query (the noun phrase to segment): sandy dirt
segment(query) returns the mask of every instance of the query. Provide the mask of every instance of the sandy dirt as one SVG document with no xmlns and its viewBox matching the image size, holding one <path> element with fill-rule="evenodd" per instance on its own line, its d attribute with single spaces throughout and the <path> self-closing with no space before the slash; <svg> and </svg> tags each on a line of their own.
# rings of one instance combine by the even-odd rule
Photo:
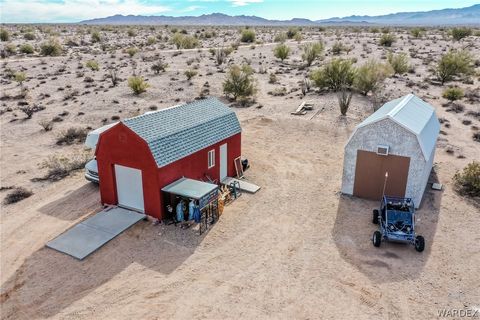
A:
<svg viewBox="0 0 480 320">
<path fill-rule="evenodd" d="M 208 82 L 211 95 L 222 96 L 223 66 L 217 67 L 207 50 L 191 50 L 178 55 L 168 43 L 147 47 L 131 60 L 119 49 L 111 53 L 102 53 L 97 44 L 70 48 L 66 55 L 54 58 L 12 56 L 3 61 L 2 68 L 25 69 L 28 75 L 29 102 L 46 106 L 26 121 L 14 98 L 2 99 L 0 164 L 2 187 L 21 186 L 33 191 L 34 195 L 18 203 L 1 206 L 1 319 L 253 319 L 435 319 L 443 308 L 480 308 L 480 259 L 479 208 L 453 191 L 452 176 L 480 154 L 480 145 L 471 138 L 480 122 L 466 113 L 479 110 L 479 103 L 461 101 L 465 108 L 461 113 L 448 112 L 441 97 L 442 87 L 428 84 L 429 70 L 445 48 L 473 43 L 469 50 L 480 56 L 478 36 L 455 44 L 438 30 L 430 30 L 425 39 L 410 39 L 406 30 L 396 30 L 398 39 L 392 50 L 417 53 L 409 62 L 415 66 L 415 73 L 387 79 L 383 89 L 392 99 L 413 92 L 433 105 L 443 122 L 431 179 L 445 184 L 443 192 L 427 190 L 417 217 L 418 232 L 426 237 L 426 250 L 420 254 L 410 246 L 386 244 L 379 249 L 373 248 L 370 238 L 376 227 L 371 222 L 371 211 L 378 203 L 340 195 L 344 144 L 356 125 L 373 112 L 372 98 L 355 95 L 347 117 L 340 117 L 335 95 L 311 91 L 303 98 L 299 85 L 309 71 L 324 63 L 318 61 L 310 68 L 299 70 L 301 50 L 296 42 L 289 42 L 294 54 L 283 64 L 272 57 L 272 45 L 243 46 L 229 56 L 229 64 L 249 61 L 256 71 L 259 90 L 255 104 L 248 108 L 236 108 L 243 130 L 243 156 L 249 159 L 251 167 L 246 173 L 247 179 L 263 187 L 256 195 L 244 194 L 226 208 L 218 223 L 201 236 L 189 230 L 142 221 L 81 262 L 45 247 L 45 243 L 100 209 L 98 187 L 85 181 L 82 171 L 78 171 L 58 182 L 31 182 L 45 173 L 42 162 L 52 155 L 71 156 L 83 151 L 82 145 L 58 146 L 54 142 L 62 130 L 71 127 L 99 127 L 116 115 L 121 119 L 146 111 L 192 100 Z M 373 55 L 380 60 L 387 50 L 376 45 L 379 35 L 341 30 L 304 31 L 305 41 L 323 38 L 327 51 L 324 61 L 332 58 L 329 49 L 339 36 L 356 49 L 340 57 L 356 57 L 359 64 Z M 113 61 L 120 65 L 120 76 L 126 79 L 132 72 L 132 60 L 151 85 L 145 94 L 133 96 L 124 81 L 114 88 L 104 78 L 106 65 Z M 220 37 L 202 41 L 202 47 L 221 45 L 238 38 L 238 31 L 219 28 Z M 142 29 L 134 39 L 112 36 L 107 41 L 124 47 L 144 41 L 152 30 Z M 151 61 L 140 58 L 158 54 L 170 64 L 166 72 L 155 76 L 150 70 Z M 49 133 L 41 131 L 38 121 L 55 117 L 64 111 L 68 111 Z M 95 72 L 82 69 L 83 77 L 76 76 L 78 65 L 95 58 L 102 68 Z M 304 100 L 314 103 L 314 110 L 301 117 L 289 115 Z M 19 91 L 18 84 L 3 78 L 2 95 L 12 95 Z M 192 58 L 200 73 L 189 83 L 183 74 Z M 257 29 L 258 37 L 268 44 L 273 38 L 276 28 Z M 472 91 L 479 87 L 478 77 L 470 83 L 453 82 Z M 268 92 L 284 86 L 289 93 L 285 96 L 271 96 Z M 276 72 L 279 84 L 268 84 L 269 72 Z M 94 77 L 93 87 L 86 88 L 85 76 Z M 73 89 L 80 93 L 72 99 L 64 97 Z M 64 39 L 78 31 L 70 29 Z M 1 190 L 2 198 L 10 191 Z"/>
</svg>

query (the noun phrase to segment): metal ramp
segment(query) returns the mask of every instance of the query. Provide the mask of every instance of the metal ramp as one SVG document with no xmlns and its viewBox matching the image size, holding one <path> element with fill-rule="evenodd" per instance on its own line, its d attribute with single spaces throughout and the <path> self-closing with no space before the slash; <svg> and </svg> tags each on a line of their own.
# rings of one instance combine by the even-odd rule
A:
<svg viewBox="0 0 480 320">
<path fill-rule="evenodd" d="M 226 178 L 222 180 L 222 184 L 229 185 L 233 182 L 238 183 L 240 189 L 243 191 L 251 193 L 256 193 L 260 188 L 260 187 L 252 183 L 242 180 L 235 178 L 230 177 L 226 177 Z"/>
<path fill-rule="evenodd" d="M 80 260 L 85 258 L 121 233 L 145 217 L 145 215 L 134 211 L 118 207 L 110 207 L 83 221 L 73 227 L 46 244 L 47 247 L 69 255 Z"/>
</svg>

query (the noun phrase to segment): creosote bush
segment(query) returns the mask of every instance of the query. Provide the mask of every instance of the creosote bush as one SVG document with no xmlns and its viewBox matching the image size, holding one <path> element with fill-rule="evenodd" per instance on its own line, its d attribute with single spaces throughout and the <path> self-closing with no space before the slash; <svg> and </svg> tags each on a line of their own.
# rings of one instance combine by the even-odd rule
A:
<svg viewBox="0 0 480 320">
<path fill-rule="evenodd" d="M 421 38 L 423 35 L 425 31 L 425 29 L 423 28 L 415 27 L 410 30 L 410 34 L 415 38 Z"/>
<path fill-rule="evenodd" d="M 255 40 L 255 31 L 252 29 L 243 29 L 241 32 L 241 36 L 240 41 L 246 43 L 253 43 Z"/>
<path fill-rule="evenodd" d="M 354 81 L 356 74 L 356 70 L 353 66 L 351 60 L 346 60 L 337 58 L 332 60 L 321 68 L 315 70 L 311 73 L 310 77 L 316 86 L 322 89 L 325 88 L 335 92 L 347 87 L 350 88 Z"/>
<path fill-rule="evenodd" d="M 245 99 L 251 97 L 255 94 L 257 90 L 255 80 L 253 77 L 253 69 L 248 65 L 245 64 L 241 66 L 236 65 L 232 65 L 229 70 L 227 74 L 226 78 L 223 84 L 223 90 L 226 95 L 231 97 L 235 100 L 240 99 L 238 98 Z"/>
<path fill-rule="evenodd" d="M 393 73 L 393 71 L 389 64 L 384 64 L 377 61 L 373 59 L 370 59 L 364 64 L 357 68 L 356 76 L 354 82 L 354 86 L 357 91 L 366 96 L 369 92 L 374 93 L 378 90 L 384 80 Z"/>
<path fill-rule="evenodd" d="M 57 39 L 51 38 L 50 40 L 41 44 L 40 49 L 40 53 L 45 56 L 57 56 L 61 55 L 63 51 L 63 47 Z"/>
<path fill-rule="evenodd" d="M 286 45 L 287 44 L 281 43 L 274 48 L 274 56 L 279 59 L 283 62 L 284 60 L 288 58 L 290 52 L 290 48 Z"/>
<path fill-rule="evenodd" d="M 27 40 L 35 40 L 36 38 L 35 34 L 31 32 L 28 32 L 24 34 L 24 39 Z"/>
<path fill-rule="evenodd" d="M 473 64 L 471 55 L 467 51 L 463 50 L 459 51 L 452 50 L 447 53 L 443 55 L 437 65 L 435 72 L 442 85 L 446 82 L 451 81 L 456 76 L 462 75 L 467 75 L 473 73 Z"/>
<path fill-rule="evenodd" d="M 91 34 L 91 41 L 92 43 L 96 43 L 101 42 L 101 38 L 100 33 L 98 30 L 94 30 Z"/>
<path fill-rule="evenodd" d="M 480 162 L 476 161 L 473 161 L 466 166 L 461 172 L 457 172 L 454 176 L 453 179 L 456 189 L 460 194 L 469 196 L 474 197 L 480 197 Z"/>
<path fill-rule="evenodd" d="M 307 66 L 311 66 L 314 61 L 318 58 L 319 58 L 324 49 L 324 46 L 322 42 L 318 42 L 314 43 L 310 43 L 306 44 L 302 47 L 303 51 L 302 56 L 302 60 L 305 61 Z"/>
<path fill-rule="evenodd" d="M 382 46 L 387 47 L 391 47 L 396 40 L 395 36 L 392 34 L 388 33 L 384 33 L 381 37 L 379 41 L 379 44 Z"/>
<path fill-rule="evenodd" d="M 126 49 L 126 52 L 131 58 L 135 56 L 139 51 L 139 49 L 135 47 L 131 47 Z"/>
<path fill-rule="evenodd" d="M 132 90 L 135 95 L 138 95 L 146 91 L 146 90 L 149 86 L 149 84 L 140 76 L 133 76 L 128 79 L 128 85 Z"/>
<path fill-rule="evenodd" d="M 2 28 L 1 30 L 0 28 L 0 40 L 3 42 L 9 41 L 10 39 L 10 32 L 9 34 L 8 30 Z"/>
<path fill-rule="evenodd" d="M 26 44 L 22 44 L 19 48 L 19 50 L 21 53 L 28 54 L 32 54 L 34 53 L 34 49 L 33 46 L 27 43 Z"/>
<path fill-rule="evenodd" d="M 472 30 L 471 28 L 463 27 L 459 27 L 457 28 L 453 28 L 450 32 L 454 40 L 459 41 L 464 38 L 469 36 L 472 35 Z"/>
<path fill-rule="evenodd" d="M 408 60 L 408 56 L 404 53 L 394 54 L 390 51 L 387 55 L 387 60 L 394 72 L 394 74 L 404 74 L 408 71 L 409 67 Z"/>
<path fill-rule="evenodd" d="M 457 87 L 451 87 L 446 89 L 445 89 L 442 94 L 442 97 L 452 102 L 459 99 L 463 98 L 464 94 L 463 90 L 461 88 Z"/>
</svg>

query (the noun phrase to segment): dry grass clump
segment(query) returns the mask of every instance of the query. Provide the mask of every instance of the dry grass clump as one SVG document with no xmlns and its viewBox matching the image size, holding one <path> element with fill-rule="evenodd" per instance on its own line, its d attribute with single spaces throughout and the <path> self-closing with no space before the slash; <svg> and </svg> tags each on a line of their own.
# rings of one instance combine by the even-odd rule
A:
<svg viewBox="0 0 480 320">
<path fill-rule="evenodd" d="M 33 195 L 33 192 L 22 187 L 17 187 L 19 188 L 16 188 L 8 194 L 7 195 L 4 199 L 3 203 L 6 205 L 16 203 Z"/>
<path fill-rule="evenodd" d="M 187 35 L 178 32 L 174 34 L 170 40 L 171 43 L 175 45 L 177 49 L 192 49 L 198 46 L 199 45 L 199 41 L 195 37 Z"/>
<path fill-rule="evenodd" d="M 61 132 L 57 138 L 56 144 L 59 145 L 71 145 L 75 143 L 83 143 L 88 133 L 88 130 L 84 128 L 80 128 L 72 127 L 68 129 Z"/>
<path fill-rule="evenodd" d="M 41 164 L 41 168 L 46 168 L 47 172 L 44 176 L 40 178 L 35 178 L 31 180 L 35 182 L 42 181 L 58 181 L 68 176 L 74 171 L 78 170 L 83 169 L 85 165 L 91 158 L 90 154 L 86 152 L 82 152 L 74 155 L 69 158 L 65 156 L 51 156 Z"/>
<path fill-rule="evenodd" d="M 445 89 L 442 94 L 442 97 L 452 102 L 460 99 L 463 98 L 464 94 L 463 90 L 461 88 L 457 87 L 451 87 L 446 89 Z"/>
<path fill-rule="evenodd" d="M 324 46 L 322 42 L 318 42 L 314 43 L 311 43 L 307 44 L 302 47 L 303 52 L 302 55 L 302 60 L 305 61 L 307 66 L 311 66 L 314 61 L 319 58 L 322 53 L 324 49 Z"/>
<path fill-rule="evenodd" d="M 396 37 L 392 34 L 388 33 L 384 33 L 381 37 L 379 41 L 379 44 L 382 46 L 387 47 L 391 47 L 396 40 Z"/>
</svg>

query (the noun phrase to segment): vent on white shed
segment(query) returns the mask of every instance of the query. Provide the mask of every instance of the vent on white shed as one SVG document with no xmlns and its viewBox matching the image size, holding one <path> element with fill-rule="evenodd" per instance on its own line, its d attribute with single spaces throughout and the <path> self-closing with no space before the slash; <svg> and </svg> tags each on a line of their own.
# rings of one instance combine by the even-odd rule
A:
<svg viewBox="0 0 480 320">
<path fill-rule="evenodd" d="M 378 155 L 382 155 L 387 156 L 389 153 L 389 146 L 382 145 L 378 145 L 377 148 L 377 153 Z"/>
</svg>

